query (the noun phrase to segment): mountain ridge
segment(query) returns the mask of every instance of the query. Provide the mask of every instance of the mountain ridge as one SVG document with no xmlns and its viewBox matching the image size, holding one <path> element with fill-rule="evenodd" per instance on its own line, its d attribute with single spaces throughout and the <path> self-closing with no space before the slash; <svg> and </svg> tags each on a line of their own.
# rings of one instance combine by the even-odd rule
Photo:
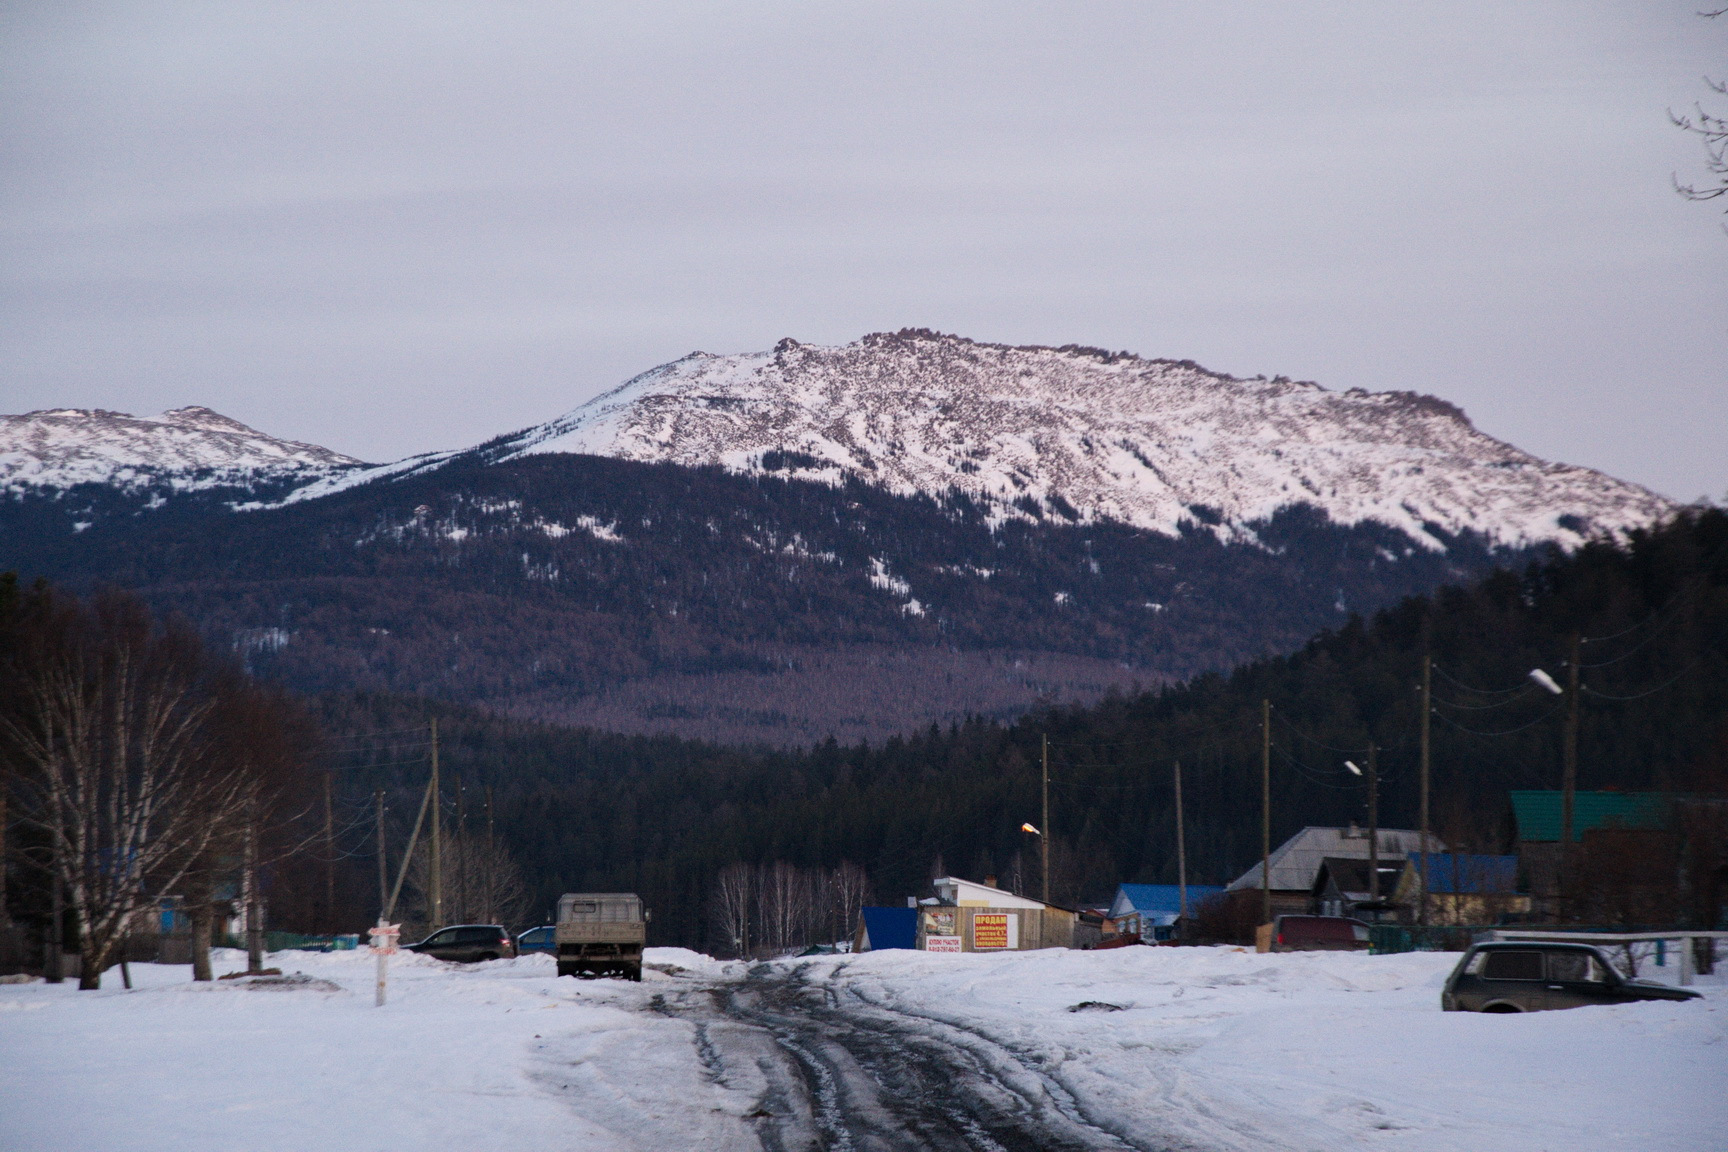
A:
<svg viewBox="0 0 1728 1152">
<path fill-rule="evenodd" d="M 1194 523 L 1228 537 L 1290 505 L 1311 504 L 1342 525 L 1374 520 L 1398 528 L 1428 549 L 1444 548 L 1443 537 L 1473 530 L 1513 548 L 1552 541 L 1568 547 L 1653 522 L 1674 510 L 1674 502 L 1641 487 L 1580 466 L 1548 462 L 1477 430 L 1460 407 L 1437 397 L 1411 392 L 1329 391 L 1318 384 L 1279 377 L 1239 378 L 1209 371 L 1191 360 L 1151 359 L 1089 347 L 991 344 L 917 328 L 834 346 L 808 345 L 786 337 L 769 352 L 724 355 L 696 352 L 649 370 L 561 416 L 464 451 L 432 454 L 315 481 L 289 499 L 315 498 L 354 484 L 436 468 L 472 454 L 496 462 L 561 451 L 794 477 L 833 484 L 850 475 L 902 495 L 959 492 L 990 505 L 995 520 L 1054 517 L 1081 523 L 1108 520 L 1171 535 Z"/>
</svg>

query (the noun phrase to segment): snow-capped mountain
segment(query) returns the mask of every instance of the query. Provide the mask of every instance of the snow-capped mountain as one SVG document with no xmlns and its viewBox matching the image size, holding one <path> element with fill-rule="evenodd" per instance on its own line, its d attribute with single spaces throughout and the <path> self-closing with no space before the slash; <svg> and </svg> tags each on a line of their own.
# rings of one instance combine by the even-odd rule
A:
<svg viewBox="0 0 1728 1152">
<path fill-rule="evenodd" d="M 82 484 L 104 484 L 123 490 L 166 488 L 173 491 L 188 491 L 290 478 L 303 480 L 360 467 L 360 461 L 319 446 L 275 438 L 201 406 L 178 408 L 149 418 L 99 409 L 55 409 L 0 416 L 0 493 L 66 489 Z"/>
<path fill-rule="evenodd" d="M 1108 520 L 1173 534 L 1183 522 L 1217 524 L 1221 531 L 1269 517 L 1280 507 L 1309 503 L 1342 525 L 1377 520 L 1438 548 L 1428 526 L 1453 534 L 1471 529 L 1510 547 L 1551 540 L 1574 546 L 1588 535 L 1648 524 L 1674 508 L 1665 497 L 1586 468 L 1547 462 L 1476 430 L 1460 409 L 1434 397 L 1405 392 L 1329 391 L 1313 383 L 1220 375 L 1188 361 L 1155 360 L 1085 348 L 1008 347 L 912 329 L 828 348 L 784 340 L 771 352 L 724 356 L 697 353 L 653 369 L 561 417 L 486 446 L 490 459 L 560 451 L 783 474 L 833 482 L 850 473 L 902 494 L 959 491 L 994 503 L 997 516 L 1036 514 Z M 374 474 L 361 472 L 309 489 L 310 496 Z"/>
</svg>

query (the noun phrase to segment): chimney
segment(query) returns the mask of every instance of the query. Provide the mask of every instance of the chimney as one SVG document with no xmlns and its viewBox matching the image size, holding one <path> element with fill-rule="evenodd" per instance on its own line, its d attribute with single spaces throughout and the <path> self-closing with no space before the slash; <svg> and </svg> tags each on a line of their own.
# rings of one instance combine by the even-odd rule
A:
<svg viewBox="0 0 1728 1152">
<path fill-rule="evenodd" d="M 984 877 L 983 883 L 986 887 L 995 888 L 999 887 L 997 875 L 989 874 Z"/>
</svg>

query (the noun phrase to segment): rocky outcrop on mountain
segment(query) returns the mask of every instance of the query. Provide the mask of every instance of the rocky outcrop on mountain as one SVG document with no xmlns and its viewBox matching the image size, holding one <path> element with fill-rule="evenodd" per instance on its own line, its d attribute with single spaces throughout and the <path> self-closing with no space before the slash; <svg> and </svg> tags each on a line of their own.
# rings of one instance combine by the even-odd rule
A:
<svg viewBox="0 0 1728 1152">
<path fill-rule="evenodd" d="M 1477 430 L 1460 409 L 1437 398 L 1405 392 L 1333 391 L 1280 377 L 1240 379 L 1208 371 L 1191 361 L 1158 360 L 1088 348 L 1010 347 L 911 329 L 829 348 L 784 340 L 770 352 L 725 356 L 696 353 L 654 369 L 560 418 L 485 446 L 495 460 L 545 452 L 570 452 L 781 474 L 830 482 L 852 475 L 901 494 L 961 492 L 992 504 L 997 516 L 1108 520 L 1171 535 L 1186 521 L 1225 531 L 1305 503 L 1345 526 L 1371 519 L 1401 529 L 1428 547 L 1441 547 L 1439 535 L 1472 531 L 1508 547 L 1551 541 L 1573 546 L 1591 534 L 1645 525 L 1673 510 L 1672 502 L 1645 489 L 1582 467 L 1546 462 Z"/>
</svg>

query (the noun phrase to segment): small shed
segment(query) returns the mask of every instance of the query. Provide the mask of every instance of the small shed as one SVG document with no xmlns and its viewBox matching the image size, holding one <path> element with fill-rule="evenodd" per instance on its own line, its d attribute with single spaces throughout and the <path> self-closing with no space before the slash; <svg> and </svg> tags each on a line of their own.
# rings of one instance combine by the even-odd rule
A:
<svg viewBox="0 0 1728 1152">
<path fill-rule="evenodd" d="M 913 949 L 917 948 L 917 910 L 911 907 L 890 907 L 870 906 L 862 908 L 853 948 L 855 952 L 889 949 Z"/>
<path fill-rule="evenodd" d="M 1026 950 L 1054 947 L 1074 947 L 1079 944 L 1080 916 L 1075 910 L 1059 907 L 983 884 L 954 877 L 944 877 L 933 881 L 936 897 L 918 904 L 918 947 L 928 951 L 971 952 Z"/>
</svg>

